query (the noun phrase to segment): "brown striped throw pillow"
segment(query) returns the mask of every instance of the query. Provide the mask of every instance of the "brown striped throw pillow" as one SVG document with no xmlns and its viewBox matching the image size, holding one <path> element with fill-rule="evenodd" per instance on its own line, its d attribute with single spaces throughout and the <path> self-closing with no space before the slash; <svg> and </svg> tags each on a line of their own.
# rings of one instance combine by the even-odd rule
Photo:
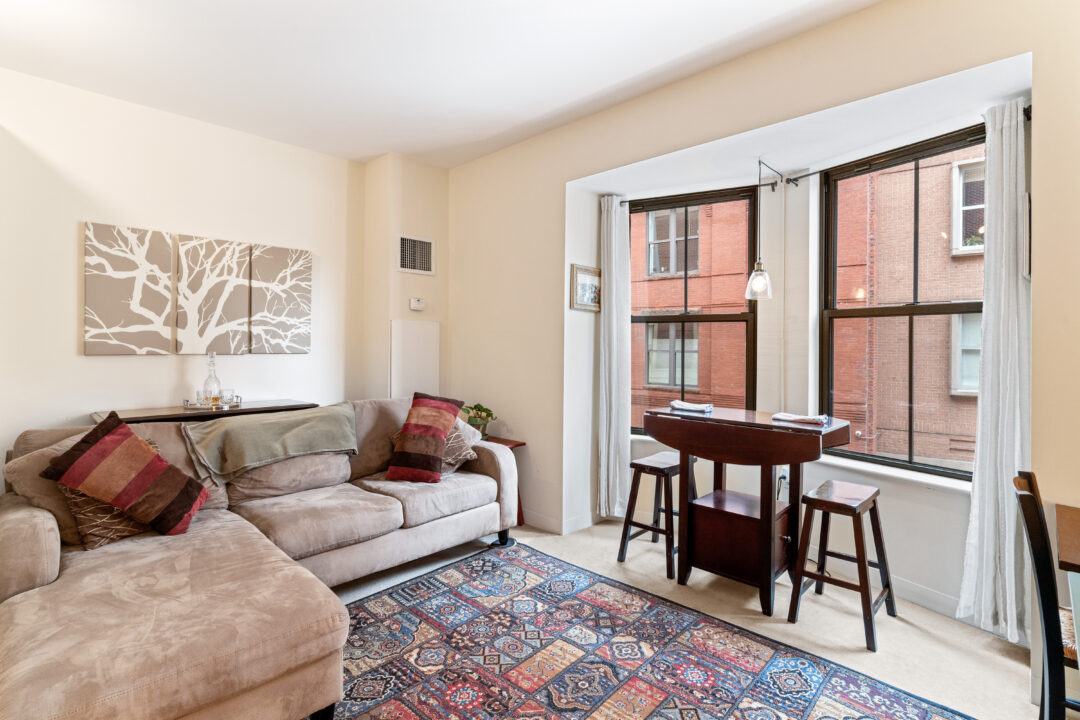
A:
<svg viewBox="0 0 1080 720">
<path fill-rule="evenodd" d="M 113 412 L 65 453 L 53 459 L 41 475 L 123 511 L 127 516 L 164 534 L 173 535 L 186 532 L 195 513 L 209 497 L 209 491 L 198 482 L 165 460 Z"/>
<path fill-rule="evenodd" d="M 123 511 L 57 482 L 57 486 L 65 497 L 69 508 L 75 520 L 78 532 L 86 549 L 93 549 L 147 531 L 149 527 L 128 517 Z"/>
<path fill-rule="evenodd" d="M 466 462 L 477 459 L 477 455 L 465 437 L 455 426 L 446 436 L 441 474 L 446 475 L 454 473 Z M 400 430 L 391 437 L 391 442 L 396 444 L 402 434 Z"/>
<path fill-rule="evenodd" d="M 447 434 L 453 426 L 463 405 L 462 401 L 437 397 L 417 392 L 398 438 L 394 445 L 394 450 L 386 476 L 388 480 L 400 480 L 435 483 L 440 482 Z"/>
</svg>

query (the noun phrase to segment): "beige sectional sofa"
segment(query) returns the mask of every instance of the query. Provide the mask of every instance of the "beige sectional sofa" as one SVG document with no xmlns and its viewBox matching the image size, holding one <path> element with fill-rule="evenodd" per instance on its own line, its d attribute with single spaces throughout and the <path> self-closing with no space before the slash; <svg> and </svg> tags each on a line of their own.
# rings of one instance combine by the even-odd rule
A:
<svg viewBox="0 0 1080 720">
<path fill-rule="evenodd" d="M 354 401 L 359 454 L 298 457 L 252 471 L 223 489 L 215 488 L 185 535 L 166 537 L 149 531 L 90 551 L 71 543 L 74 521 L 63 504 L 42 494 L 49 486 L 32 485 L 29 480 L 89 427 L 26 431 L 17 439 L 4 479 L 23 492 L 0 495 L 0 720 L 234 718 L 297 720 L 342 698 L 342 649 L 348 633 L 348 611 L 328 588 L 485 535 L 506 530 L 517 522 L 517 478 L 513 455 L 505 446 L 478 441 L 473 448 L 479 456 L 437 484 L 386 481 L 383 473 L 393 448 L 389 436 L 401 427 L 410 404 L 407 400 Z M 175 465 L 191 470 L 177 422 L 132 425 Z"/>
</svg>

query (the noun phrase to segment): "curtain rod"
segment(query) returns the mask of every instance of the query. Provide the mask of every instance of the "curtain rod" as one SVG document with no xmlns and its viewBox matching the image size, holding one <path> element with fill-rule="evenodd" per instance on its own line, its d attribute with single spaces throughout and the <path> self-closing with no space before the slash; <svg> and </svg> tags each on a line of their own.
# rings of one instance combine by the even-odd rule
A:
<svg viewBox="0 0 1080 720">
<path fill-rule="evenodd" d="M 800 180 L 816 175 L 821 174 L 824 170 L 813 171 L 794 177 L 784 177 L 782 173 L 773 168 L 759 159 L 759 162 L 776 174 L 780 176 L 784 183 L 793 185 L 797 187 Z M 1023 108 L 1023 113 L 1026 121 L 1031 121 L 1032 117 L 1032 105 L 1029 104 Z M 769 187 L 775 192 L 778 181 L 773 181 L 759 184 L 758 187 Z M 618 204 L 623 205 L 628 204 L 633 201 L 627 200 L 623 200 Z"/>
</svg>

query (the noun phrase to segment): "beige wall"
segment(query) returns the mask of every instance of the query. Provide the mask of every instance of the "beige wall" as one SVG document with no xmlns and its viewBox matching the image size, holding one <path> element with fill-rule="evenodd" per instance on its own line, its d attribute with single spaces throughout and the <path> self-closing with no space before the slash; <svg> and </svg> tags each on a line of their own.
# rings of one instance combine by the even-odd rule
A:
<svg viewBox="0 0 1080 720">
<path fill-rule="evenodd" d="M 21 429 L 87 422 L 89 411 L 177 404 L 204 381 L 206 364 L 203 356 L 82 356 L 82 222 L 89 220 L 312 250 L 314 257 L 312 352 L 306 355 L 220 357 L 218 374 L 224 384 L 250 399 L 293 398 L 329 403 L 343 398 L 347 163 L 343 160 L 0 69 L 0 304 L 3 308 L 3 339 L 0 343 L 0 372 L 5 410 L 0 416 L 0 446 L 7 448 Z"/>
<path fill-rule="evenodd" d="M 1070 481 L 1073 470 L 1068 451 L 1072 409 L 1080 404 L 1080 388 L 1071 382 L 1070 366 L 1080 350 L 1080 318 L 1056 310 L 1071 305 L 1072 276 L 1080 265 L 1080 244 L 1072 241 L 1069 176 L 1080 160 L 1075 120 L 1080 114 L 1080 48 L 1072 34 L 1080 18 L 1080 6 L 1044 0 L 1028 3 L 916 0 L 891 0 L 451 170 L 450 237 L 454 276 L 450 323 L 451 392 L 464 395 L 482 389 L 498 399 L 498 409 L 530 447 L 529 459 L 521 464 L 527 517 L 530 503 L 552 510 L 564 483 L 581 482 L 579 477 L 562 477 L 563 455 L 582 452 L 571 444 L 591 442 L 587 437 L 563 439 L 566 419 L 574 409 L 564 405 L 562 368 L 564 329 L 566 182 L 580 177 L 1030 51 L 1034 53 L 1033 191 L 1034 195 L 1034 462 L 1050 499 L 1080 501 L 1080 484 Z M 483 369 L 464 363 L 464 348 L 488 341 L 490 362 Z M 563 508 L 563 520 L 577 514 L 580 508 Z M 502 341 L 493 341 L 490 327 L 501 328 Z M 672 108 L 692 108 L 692 112 L 672 112 Z"/>
<path fill-rule="evenodd" d="M 404 319 L 440 322 L 441 329 L 440 373 L 444 379 L 447 373 L 446 324 L 449 303 L 448 216 L 448 170 L 419 163 L 395 153 L 388 153 L 365 163 L 349 162 L 349 324 L 347 334 L 349 351 L 345 385 L 349 398 L 387 397 L 390 392 L 391 355 L 390 350 L 391 320 Z M 402 235 L 434 242 L 436 274 L 432 276 L 397 271 L 399 239 Z M 424 311 L 410 311 L 409 297 L 422 297 L 426 302 Z"/>
</svg>

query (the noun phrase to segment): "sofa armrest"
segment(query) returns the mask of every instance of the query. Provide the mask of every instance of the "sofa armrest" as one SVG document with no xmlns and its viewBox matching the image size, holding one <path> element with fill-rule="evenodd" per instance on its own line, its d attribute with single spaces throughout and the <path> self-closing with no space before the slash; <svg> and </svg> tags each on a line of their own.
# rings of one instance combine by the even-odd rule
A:
<svg viewBox="0 0 1080 720">
<path fill-rule="evenodd" d="M 487 475 L 495 479 L 498 485 L 497 501 L 500 505 L 500 529 L 504 530 L 517 525 L 518 503 L 518 478 L 515 458 L 512 450 L 504 445 L 481 440 L 471 448 L 477 453 L 477 458 L 464 464 L 460 470 Z"/>
<path fill-rule="evenodd" d="M 0 603 L 19 593 L 52 583 L 58 576 L 60 561 L 60 536 L 56 521 L 49 511 L 33 506 L 24 498 L 13 493 L 6 493 L 0 497 Z"/>
</svg>

